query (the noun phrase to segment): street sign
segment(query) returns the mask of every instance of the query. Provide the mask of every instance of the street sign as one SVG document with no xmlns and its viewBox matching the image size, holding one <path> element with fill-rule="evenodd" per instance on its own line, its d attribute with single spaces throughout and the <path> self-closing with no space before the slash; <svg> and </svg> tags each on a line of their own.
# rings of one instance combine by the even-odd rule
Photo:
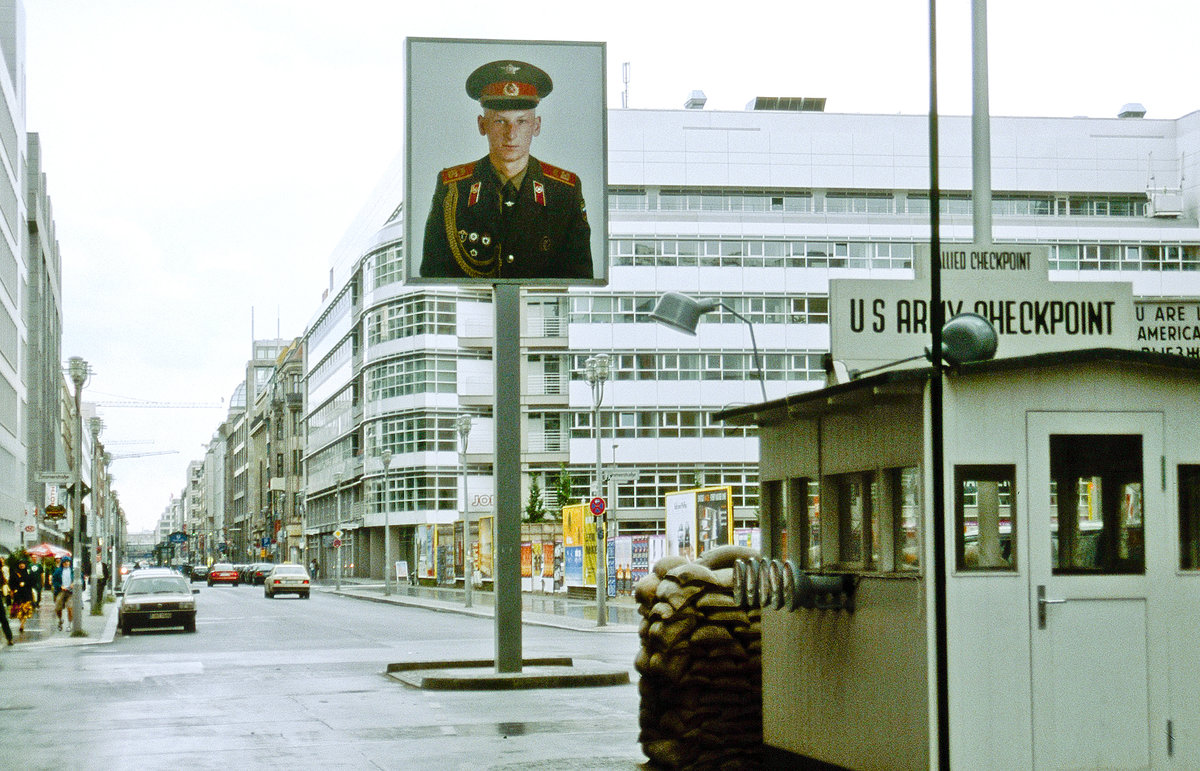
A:
<svg viewBox="0 0 1200 771">
<path fill-rule="evenodd" d="M 589 509 L 594 516 L 599 516 L 604 513 L 606 506 L 605 500 L 600 497 L 593 497 L 589 503 Z"/>
<path fill-rule="evenodd" d="M 343 531 L 340 529 L 336 529 L 333 534 L 336 540 L 337 539 L 341 539 L 343 535 Z"/>
<path fill-rule="evenodd" d="M 186 533 L 178 531 L 170 533 L 168 540 L 173 544 L 178 544 L 186 542 L 188 537 Z"/>
<path fill-rule="evenodd" d="M 71 483 L 72 479 L 70 472 L 47 472 L 39 474 L 38 480 L 43 483 L 63 486 Z"/>
<path fill-rule="evenodd" d="M 339 548 L 342 544 L 342 542 L 340 538 L 335 537 L 333 541 L 333 547 L 335 548 Z"/>
<path fill-rule="evenodd" d="M 63 518 L 66 514 L 66 510 L 65 506 L 59 505 L 49 505 L 45 507 L 45 517 L 52 519 Z"/>
<path fill-rule="evenodd" d="M 604 473 L 604 479 L 620 483 L 631 483 L 637 481 L 640 476 L 640 472 L 633 470 L 615 470 Z"/>
</svg>

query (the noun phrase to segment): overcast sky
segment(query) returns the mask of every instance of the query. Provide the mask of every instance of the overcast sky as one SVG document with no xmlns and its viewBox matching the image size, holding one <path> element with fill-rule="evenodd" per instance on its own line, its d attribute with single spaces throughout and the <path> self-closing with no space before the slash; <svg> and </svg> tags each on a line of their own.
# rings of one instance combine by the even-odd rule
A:
<svg viewBox="0 0 1200 771">
<path fill-rule="evenodd" d="M 755 95 L 825 96 L 829 112 L 926 114 L 928 107 L 928 2 L 909 0 L 719 3 L 623 2 L 501 5 L 470 0 L 423 4 L 385 0 L 27 0 L 27 130 L 39 133 L 63 261 L 64 357 L 83 356 L 95 371 L 83 398 L 103 403 L 129 399 L 222 405 L 216 408 L 100 408 L 113 455 L 169 451 L 175 454 L 116 460 L 113 475 L 132 530 L 150 528 L 184 484 L 187 462 L 201 458 L 249 358 L 251 337 L 299 336 L 313 316 L 329 279 L 329 259 L 338 242 L 402 147 L 404 37 L 606 41 L 609 106 L 621 107 L 623 63 L 629 62 L 628 107 L 679 109 L 693 88 L 706 92 L 709 110 L 742 110 Z M 992 114 L 1113 117 L 1126 102 L 1142 102 L 1151 118 L 1176 118 L 1200 108 L 1195 61 L 1200 2 L 1160 0 L 1003 0 L 989 9 Z M 939 3 L 939 107 L 944 114 L 970 114 L 969 1 Z"/>
</svg>

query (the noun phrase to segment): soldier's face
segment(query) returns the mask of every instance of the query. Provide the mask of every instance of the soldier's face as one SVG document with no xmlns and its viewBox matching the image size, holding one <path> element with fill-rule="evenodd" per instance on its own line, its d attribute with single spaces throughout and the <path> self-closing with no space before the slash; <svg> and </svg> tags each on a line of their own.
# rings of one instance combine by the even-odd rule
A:
<svg viewBox="0 0 1200 771">
<path fill-rule="evenodd" d="M 488 137 L 489 153 L 493 160 L 509 163 L 521 160 L 529 155 L 532 139 L 540 133 L 540 118 L 533 109 L 517 110 L 499 110 L 485 109 L 484 114 L 477 118 L 480 135 Z"/>
</svg>

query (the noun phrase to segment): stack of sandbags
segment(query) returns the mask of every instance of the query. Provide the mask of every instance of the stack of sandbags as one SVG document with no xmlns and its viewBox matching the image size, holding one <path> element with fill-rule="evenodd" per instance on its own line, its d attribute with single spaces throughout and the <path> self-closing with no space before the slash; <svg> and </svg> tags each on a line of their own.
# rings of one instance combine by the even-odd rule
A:
<svg viewBox="0 0 1200 771">
<path fill-rule="evenodd" d="M 643 620 L 640 627 L 641 647 L 635 665 L 640 675 L 640 742 L 647 757 L 658 765 L 673 769 L 758 769 L 762 742 L 761 685 L 761 637 L 760 610 L 739 608 L 732 599 L 733 563 L 740 558 L 758 558 L 758 551 L 742 547 L 726 546 L 709 550 L 694 562 L 678 557 L 664 557 L 634 588 Z"/>
</svg>

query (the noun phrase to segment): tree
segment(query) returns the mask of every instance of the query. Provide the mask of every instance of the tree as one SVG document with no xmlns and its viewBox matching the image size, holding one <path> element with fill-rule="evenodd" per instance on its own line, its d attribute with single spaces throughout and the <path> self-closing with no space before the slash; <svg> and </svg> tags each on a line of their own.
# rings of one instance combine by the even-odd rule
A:
<svg viewBox="0 0 1200 771">
<path fill-rule="evenodd" d="M 542 493 L 537 474 L 531 476 L 531 481 L 528 500 L 525 509 L 525 521 L 530 522 L 542 522 L 546 517 L 547 513 L 542 501 Z"/>
<path fill-rule="evenodd" d="M 562 507 L 569 505 L 573 502 L 573 488 L 574 482 L 565 462 L 561 464 L 559 472 L 555 480 L 556 505 L 560 511 Z"/>
</svg>

